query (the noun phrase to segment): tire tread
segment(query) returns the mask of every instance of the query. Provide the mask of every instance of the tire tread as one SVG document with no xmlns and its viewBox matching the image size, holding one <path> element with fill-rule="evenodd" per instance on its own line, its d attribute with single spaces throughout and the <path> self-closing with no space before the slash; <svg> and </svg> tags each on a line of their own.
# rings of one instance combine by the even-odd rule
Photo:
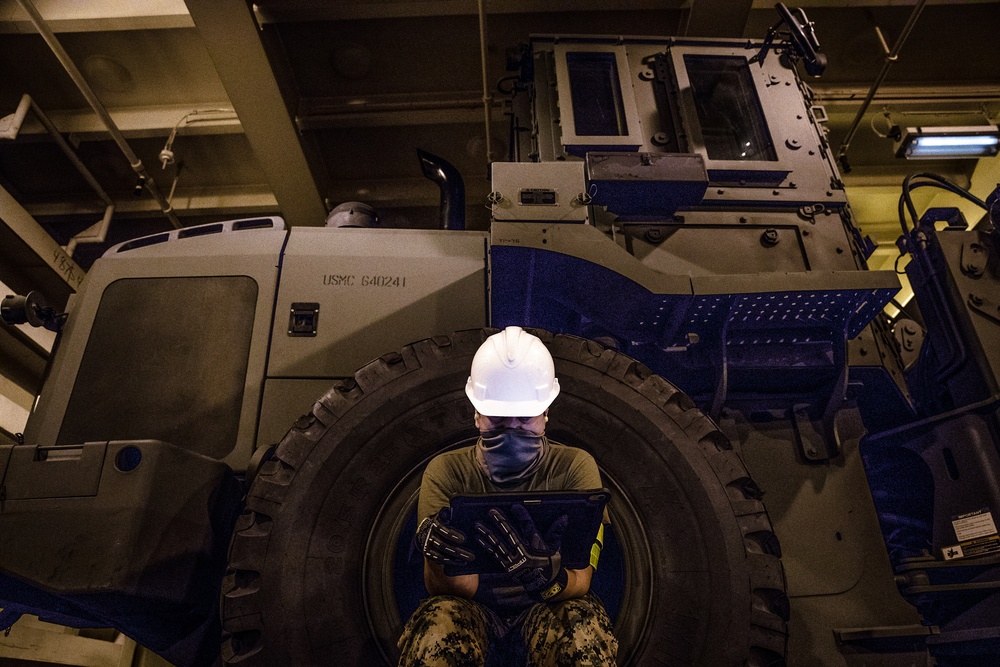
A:
<svg viewBox="0 0 1000 667">
<path fill-rule="evenodd" d="M 351 377 L 337 383 L 316 402 L 310 415 L 298 419 L 279 444 L 272 459 L 266 462 L 252 485 L 230 546 L 230 567 L 223 585 L 222 604 L 224 633 L 223 656 L 227 664 L 255 667 L 273 661 L 263 649 L 265 630 L 262 608 L 266 587 L 260 583 L 267 559 L 272 522 L 283 504 L 297 473 L 327 431 L 364 397 L 425 366 L 469 357 L 495 329 L 484 328 L 457 332 L 449 336 L 436 336 L 408 345 L 400 351 L 385 354 L 362 367 Z M 743 534 L 745 555 L 751 573 L 750 646 L 745 664 L 755 667 L 783 665 L 787 644 L 788 603 L 778 541 L 761 501 L 762 494 L 727 437 L 698 408 L 686 394 L 636 360 L 593 341 L 568 335 L 555 335 L 543 330 L 527 329 L 545 341 L 555 357 L 590 368 L 628 386 L 658 408 L 698 446 L 723 487 Z M 690 661 L 694 648 L 677 646 L 681 665 Z"/>
</svg>

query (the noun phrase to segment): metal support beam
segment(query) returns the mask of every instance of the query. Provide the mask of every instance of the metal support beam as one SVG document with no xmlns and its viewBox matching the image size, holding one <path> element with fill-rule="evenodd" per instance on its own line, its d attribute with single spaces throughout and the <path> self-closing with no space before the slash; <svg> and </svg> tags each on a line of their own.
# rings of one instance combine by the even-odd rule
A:
<svg viewBox="0 0 1000 667">
<path fill-rule="evenodd" d="M 29 286 L 41 290 L 48 300 L 55 305 L 65 297 L 67 291 L 75 292 L 83 280 L 85 272 L 15 199 L 6 189 L 0 186 L 0 237 L 11 241 L 10 245 L 4 244 L 4 263 L 12 272 L 17 271 L 18 276 L 0 276 L 2 280 L 19 290 L 25 288 L 14 283 L 17 278 L 35 283 Z M 16 252 L 15 244 L 24 246 L 22 252 Z M 53 276 L 57 277 L 63 285 L 53 284 Z"/>
<path fill-rule="evenodd" d="M 479 91 L 444 92 L 366 95 L 362 98 L 353 97 L 333 98 L 304 98 L 300 100 L 296 124 L 301 131 L 348 127 L 402 126 L 481 123 L 483 118 L 483 94 Z M 491 102 L 491 122 L 504 121 L 502 100 L 496 99 Z"/>
<path fill-rule="evenodd" d="M 47 266 L 74 292 L 79 288 L 86 272 L 71 259 L 62 248 L 5 188 L 0 185 L 0 222 L 21 239 L 33 253 L 34 257 L 22 263 L 22 266 Z M 51 300 L 52 295 L 46 294 Z"/>
<path fill-rule="evenodd" d="M 187 6 L 237 114 L 258 161 L 268 180 L 286 222 L 291 225 L 320 225 L 325 222 L 326 212 L 303 148 L 300 137 L 288 112 L 266 54 L 251 10 L 243 0 L 186 0 Z"/>
<path fill-rule="evenodd" d="M 233 114 L 211 113 L 211 110 L 232 106 L 227 99 L 215 103 L 159 105 L 152 106 L 108 108 L 108 112 L 123 136 L 129 139 L 148 138 L 165 139 L 184 116 L 196 110 L 206 110 L 196 120 L 183 126 L 183 136 L 233 134 L 239 134 L 243 132 L 239 119 Z M 89 109 L 50 111 L 46 113 L 61 133 L 72 135 L 77 141 L 106 140 L 109 136 L 107 129 L 99 117 Z M 18 136 L 24 139 L 33 135 L 47 135 L 47 129 L 36 119 L 28 115 L 22 126 Z"/>
<path fill-rule="evenodd" d="M 145 0 L 141 2 L 122 2 L 118 0 L 88 0 L 84 2 L 44 2 L 43 7 L 50 27 L 57 33 L 189 28 L 193 25 L 182 0 Z M 34 33 L 34 27 L 26 12 L 20 10 L 12 0 L 0 0 L 0 33 Z"/>
<path fill-rule="evenodd" d="M 261 24 L 277 22 L 359 20 L 401 18 L 462 16 L 478 14 L 476 3 L 451 0 L 432 0 L 377 2 L 331 2 L 327 0 L 280 0 L 275 2 L 259 2 L 254 5 L 258 20 Z M 617 9 L 604 0 L 491 0 L 486 3 L 486 10 L 491 14 L 525 14 L 536 13 L 604 11 Z M 684 0 L 631 0 L 626 9 L 632 11 L 670 9 L 684 4 Z"/>
<path fill-rule="evenodd" d="M 716 37 L 742 37 L 753 5 L 752 0 L 692 0 L 683 34 L 685 36 L 703 37 L 707 36 Z"/>
<path fill-rule="evenodd" d="M 172 201 L 175 210 L 179 216 L 225 215 L 233 218 L 248 215 L 279 214 L 278 204 L 267 187 L 250 185 L 206 188 L 178 188 Z M 362 201 L 378 208 L 421 207 L 439 207 L 440 191 L 429 179 L 418 177 L 353 180 L 339 180 L 330 187 L 329 196 L 331 202 Z M 100 207 L 91 201 L 85 204 L 69 201 L 29 204 L 30 213 L 39 218 L 63 217 L 100 214 Z M 124 199 L 117 204 L 116 215 L 131 218 L 148 218 L 160 213 L 154 202 L 143 199 Z M 475 179 L 466 184 L 467 202 L 481 202 L 485 207 L 490 189 L 489 182 L 484 179 Z"/>
<path fill-rule="evenodd" d="M 247 185 L 245 186 L 178 187 L 172 200 L 172 204 L 177 214 L 182 217 L 214 215 L 237 217 L 246 215 L 279 214 L 278 205 L 270 189 L 264 185 Z M 92 202 L 83 203 L 75 200 L 35 203 L 28 206 L 30 213 L 39 218 L 62 217 L 99 214 L 99 207 Z M 116 215 L 132 218 L 148 218 L 160 213 L 154 201 L 143 199 L 123 199 L 116 208 Z"/>
<path fill-rule="evenodd" d="M 923 85 L 909 85 L 903 84 L 883 85 L 878 91 L 874 99 L 877 104 L 929 109 L 931 105 L 940 105 L 943 109 L 953 105 L 976 108 L 983 104 L 996 105 L 1000 97 L 1000 86 L 986 83 L 978 84 L 937 82 L 933 84 Z M 810 86 L 813 90 L 815 103 L 825 106 L 827 111 L 856 112 L 858 100 L 863 99 L 868 90 L 868 87 L 824 84 L 818 81 L 811 81 Z"/>
</svg>

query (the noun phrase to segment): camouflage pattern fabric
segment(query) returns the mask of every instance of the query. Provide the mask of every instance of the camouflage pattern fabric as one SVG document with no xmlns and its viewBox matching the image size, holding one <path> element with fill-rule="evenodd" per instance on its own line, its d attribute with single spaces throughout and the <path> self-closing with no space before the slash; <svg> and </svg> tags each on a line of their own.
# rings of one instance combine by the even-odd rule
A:
<svg viewBox="0 0 1000 667">
<path fill-rule="evenodd" d="M 522 632 L 533 667 L 600 667 L 614 665 L 618 646 L 612 631 L 612 625 L 602 603 L 591 593 L 581 598 L 571 599 L 552 604 L 536 604 L 529 610 L 522 627 Z"/>
<path fill-rule="evenodd" d="M 552 603 L 539 603 L 515 617 L 503 620 L 491 610 L 475 602 L 454 596 L 436 596 L 424 600 L 410 618 L 398 643 L 401 654 L 399 667 L 483 667 L 491 653 L 496 652 L 509 656 L 523 656 L 514 661 L 510 658 L 500 664 L 539 667 L 581 667 L 614 666 L 617 647 L 610 620 L 602 604 L 595 596 L 589 594 L 581 598 Z"/>
<path fill-rule="evenodd" d="M 442 595 L 424 599 L 407 622 L 398 644 L 401 654 L 399 667 L 484 667 L 490 640 L 498 639 L 498 619 L 486 608 L 470 600 L 454 596 Z"/>
</svg>

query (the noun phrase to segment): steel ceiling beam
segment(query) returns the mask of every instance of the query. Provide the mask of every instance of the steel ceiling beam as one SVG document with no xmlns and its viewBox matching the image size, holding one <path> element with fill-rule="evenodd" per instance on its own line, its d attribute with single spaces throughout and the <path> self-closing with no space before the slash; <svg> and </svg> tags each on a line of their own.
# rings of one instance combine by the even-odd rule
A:
<svg viewBox="0 0 1000 667">
<path fill-rule="evenodd" d="M 942 81 L 928 84 L 902 84 L 896 83 L 884 85 L 876 95 L 875 100 L 899 101 L 904 103 L 984 101 L 992 100 L 1000 102 L 1000 86 L 995 83 L 959 83 Z M 818 102 L 852 102 L 856 104 L 868 92 L 868 86 L 836 84 L 828 84 L 819 79 L 809 82 Z"/>
<path fill-rule="evenodd" d="M 279 210 L 278 204 L 270 188 L 265 185 L 251 185 L 231 186 L 177 187 L 172 202 L 175 211 L 181 217 L 209 215 L 223 215 L 237 217 L 246 215 L 277 214 Z M 32 215 L 39 218 L 62 217 L 99 214 L 98 207 L 91 201 L 66 200 L 31 204 L 26 207 Z M 116 215 L 120 217 L 141 218 L 150 217 L 160 213 L 156 203 L 145 198 L 123 199 L 116 204 Z"/>
<path fill-rule="evenodd" d="M 464 124 L 480 122 L 482 118 L 482 96 L 480 91 L 459 91 L 454 93 L 416 94 L 389 94 L 367 95 L 363 98 L 302 98 L 294 121 L 299 131 L 343 127 L 407 126 L 433 124 Z M 180 119 L 193 110 L 213 110 L 233 106 L 227 99 L 216 103 L 196 104 L 180 104 L 109 108 L 108 112 L 123 135 L 131 139 L 167 137 Z M 47 112 L 59 131 L 83 141 L 103 140 L 108 137 L 107 130 L 93 111 L 80 109 Z M 179 136 L 200 136 L 244 133 L 239 119 L 232 115 L 206 113 L 181 127 Z M 46 128 L 30 114 L 20 128 L 19 137 L 48 136 Z M 496 99 L 491 114 L 496 122 L 504 119 L 502 100 Z"/>
<path fill-rule="evenodd" d="M 363 127 L 482 123 L 483 117 L 482 91 L 455 91 L 439 93 L 395 93 L 333 98 L 303 98 L 300 102 L 296 122 L 300 130 L 312 130 L 343 127 Z M 503 101 L 497 97 L 491 104 L 491 120 L 503 121 Z"/>
<path fill-rule="evenodd" d="M 684 36 L 725 38 L 730 37 L 742 37 L 752 8 L 755 3 L 751 0 L 692 0 L 685 26 L 682 32 Z"/>
<path fill-rule="evenodd" d="M 253 14 L 244 0 L 186 0 L 187 6 L 237 114 L 258 162 L 271 186 L 283 217 L 289 225 L 321 225 L 325 222 L 326 211 L 303 147 L 301 138 L 287 110 L 277 82 L 264 49 Z"/>
<path fill-rule="evenodd" d="M 6 189 L 0 186 L 0 245 L 4 251 L 1 280 L 18 290 L 39 289 L 51 303 L 62 305 L 70 292 L 78 289 L 86 273 L 63 249 L 53 238 Z"/>
<path fill-rule="evenodd" d="M 175 210 L 179 216 L 223 215 L 237 217 L 248 215 L 277 214 L 279 210 L 276 201 L 267 186 L 227 186 L 206 188 L 178 188 L 172 201 Z M 362 201 L 378 208 L 417 207 L 438 207 L 440 202 L 440 190 L 428 179 L 420 177 L 351 180 L 340 180 L 332 185 L 329 194 L 331 202 Z M 27 206 L 30 213 L 39 218 L 99 215 L 101 210 L 93 202 L 70 201 L 37 203 Z M 132 218 L 145 218 L 160 213 L 154 202 L 143 199 L 123 199 L 117 204 L 116 215 Z M 490 188 L 489 182 L 484 179 L 476 179 L 466 184 L 466 201 L 486 203 Z"/>
<path fill-rule="evenodd" d="M 144 0 L 140 2 L 123 2 L 119 0 L 89 0 L 81 2 L 63 0 L 44 2 L 43 7 L 47 21 L 54 32 L 60 33 L 187 28 L 192 27 L 193 23 L 182 0 Z M 34 28 L 26 12 L 20 9 L 10 0 L 0 0 L 0 33 L 34 33 Z"/>
<path fill-rule="evenodd" d="M 323 21 L 457 16 L 472 16 L 478 13 L 477 4 L 464 0 L 392 0 L 376 2 L 330 2 L 326 0 L 268 0 L 255 3 L 255 12 L 261 24 L 294 21 Z M 612 6 L 604 0 L 495 0 L 486 2 L 486 11 L 490 14 L 519 14 L 621 10 L 628 11 L 679 9 L 685 5 L 685 0 L 632 0 Z"/>
<path fill-rule="evenodd" d="M 260 24 L 305 21 L 326 21 L 458 16 L 468 16 L 477 14 L 476 4 L 465 0 L 385 0 L 378 2 L 331 2 L 327 0 L 260 0 L 253 5 Z M 702 3 L 704 0 L 629 0 L 612 4 L 602 0 L 487 0 L 486 9 L 489 14 L 522 14 L 567 12 L 614 11 L 681 10 Z M 857 7 L 874 7 L 906 5 L 904 0 L 824 0 L 795 0 L 789 4 L 808 8 L 823 7 L 842 8 L 846 6 Z M 746 4 L 755 9 L 773 12 L 775 0 L 754 0 L 750 3 L 744 1 L 728 3 L 724 0 L 715 0 L 715 4 L 723 8 L 731 4 L 736 8 Z M 997 0 L 964 0 L 964 4 L 985 4 Z M 955 0 L 930 0 L 928 4 L 954 4 Z M 741 30 L 745 22 L 739 24 Z"/>
<path fill-rule="evenodd" d="M 217 103 L 160 105 L 122 108 L 108 108 L 108 112 L 125 138 L 166 138 L 181 119 L 194 110 L 211 110 L 232 107 L 228 99 Z M 76 139 L 86 141 L 107 139 L 109 135 L 100 118 L 90 110 L 79 109 L 47 112 L 47 114 L 61 133 L 73 135 Z M 239 119 L 233 114 L 207 113 L 181 126 L 180 136 L 238 134 L 243 132 Z M 33 116 L 27 116 L 18 136 L 47 135 L 47 129 Z"/>
</svg>

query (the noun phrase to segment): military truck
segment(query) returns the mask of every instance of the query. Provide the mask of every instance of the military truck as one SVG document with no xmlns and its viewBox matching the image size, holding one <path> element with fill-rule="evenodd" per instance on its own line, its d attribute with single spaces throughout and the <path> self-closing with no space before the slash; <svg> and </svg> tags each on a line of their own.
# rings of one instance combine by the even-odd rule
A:
<svg viewBox="0 0 1000 667">
<path fill-rule="evenodd" d="M 517 323 L 540 334 L 554 356 L 563 392 L 550 411 L 549 436 L 592 452 L 612 493 L 610 535 L 594 585 L 614 618 L 622 665 L 929 664 L 987 664 L 997 658 L 998 436 L 998 208 L 930 174 L 907 179 L 900 200 L 901 242 L 920 315 L 891 321 L 882 311 L 901 286 L 895 272 L 866 268 L 873 246 L 857 229 L 808 79 L 826 62 L 803 13 L 778 6 L 783 20 L 764 41 L 539 34 L 509 56 L 510 156 L 491 165 L 490 231 L 464 230 L 461 179 L 444 159 L 421 154 L 424 171 L 442 186 L 442 229 L 290 228 L 276 216 L 220 222 L 137 238 L 113 247 L 91 268 L 63 318 L 31 298 L 5 301 L 5 319 L 61 326 L 57 349 L 20 445 L 0 446 L 0 627 L 28 611 L 71 626 L 114 626 L 178 665 L 208 665 L 221 658 L 233 665 L 394 665 L 401 626 L 422 595 L 421 558 L 411 547 L 420 474 L 430 457 L 478 437 L 463 389 L 474 351 L 497 328 Z M 908 192 L 922 186 L 943 187 L 990 210 L 973 230 L 952 210 L 917 215 Z"/>
</svg>

